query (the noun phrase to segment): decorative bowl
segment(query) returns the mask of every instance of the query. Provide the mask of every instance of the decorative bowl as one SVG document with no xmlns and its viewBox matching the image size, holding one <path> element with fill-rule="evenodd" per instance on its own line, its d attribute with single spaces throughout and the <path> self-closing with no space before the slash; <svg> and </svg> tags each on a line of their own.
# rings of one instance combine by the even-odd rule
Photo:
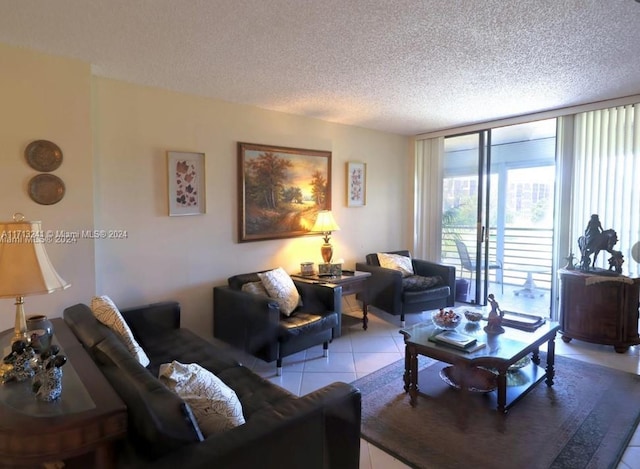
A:
<svg viewBox="0 0 640 469">
<path fill-rule="evenodd" d="M 439 309 L 441 310 L 432 313 L 432 320 L 435 325 L 439 328 L 448 330 L 452 330 L 456 328 L 460 325 L 462 318 L 460 314 L 452 310 Z"/>
<path fill-rule="evenodd" d="M 482 318 L 482 313 L 477 311 L 470 310 L 466 310 L 465 309 L 464 314 L 467 320 L 473 322 L 479 322 Z"/>
</svg>

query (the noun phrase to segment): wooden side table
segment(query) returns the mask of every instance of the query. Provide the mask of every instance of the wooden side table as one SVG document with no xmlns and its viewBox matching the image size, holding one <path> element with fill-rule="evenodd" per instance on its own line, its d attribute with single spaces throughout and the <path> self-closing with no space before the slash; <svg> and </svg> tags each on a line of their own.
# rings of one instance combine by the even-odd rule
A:
<svg viewBox="0 0 640 469">
<path fill-rule="evenodd" d="M 333 276 L 303 275 L 297 274 L 291 276 L 296 278 L 315 283 L 320 283 L 340 285 L 342 288 L 342 296 L 361 293 L 363 316 L 362 321 L 364 330 L 368 329 L 368 313 L 366 293 L 367 282 L 371 274 L 370 272 L 356 271 L 351 272 L 347 271 L 343 271 L 343 275 L 339 276 Z"/>
<path fill-rule="evenodd" d="M 82 459 L 81 465 L 99 468 L 114 467 L 115 456 L 112 446 L 115 441 L 126 436 L 127 426 L 127 408 L 63 320 L 52 319 L 54 330 L 54 340 L 61 348 L 61 354 L 67 355 L 68 361 L 63 367 L 63 385 L 61 398 L 53 402 L 39 402 L 30 392 L 31 381 L 0 384 L 0 460 L 3 467 L 33 466 L 49 462 L 64 461 L 67 467 L 74 467 L 74 460 Z M 8 345 L 13 329 L 0 334 L 0 342 L 3 348 Z M 92 462 L 80 457 L 93 452 Z"/>
<path fill-rule="evenodd" d="M 640 278 L 633 278 L 572 270 L 561 269 L 559 273 L 560 279 L 560 318 L 562 341 L 567 342 L 576 339 L 599 344 L 612 345 L 617 353 L 625 353 L 631 346 L 640 344 L 640 337 L 638 327 L 640 288 Z"/>
</svg>

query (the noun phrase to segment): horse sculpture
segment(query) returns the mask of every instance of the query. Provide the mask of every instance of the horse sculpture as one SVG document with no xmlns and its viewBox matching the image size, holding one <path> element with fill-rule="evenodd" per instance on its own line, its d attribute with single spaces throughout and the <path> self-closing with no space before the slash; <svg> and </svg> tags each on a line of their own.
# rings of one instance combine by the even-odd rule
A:
<svg viewBox="0 0 640 469">
<path fill-rule="evenodd" d="M 581 254 L 580 269 L 587 272 L 593 264 L 594 267 L 600 250 L 605 250 L 614 256 L 617 251 L 613 251 L 613 247 L 618 241 L 617 233 L 612 229 L 607 229 L 600 233 L 596 233 L 591 236 L 580 236 L 578 239 L 578 244 Z M 593 255 L 593 261 L 589 258 Z"/>
</svg>

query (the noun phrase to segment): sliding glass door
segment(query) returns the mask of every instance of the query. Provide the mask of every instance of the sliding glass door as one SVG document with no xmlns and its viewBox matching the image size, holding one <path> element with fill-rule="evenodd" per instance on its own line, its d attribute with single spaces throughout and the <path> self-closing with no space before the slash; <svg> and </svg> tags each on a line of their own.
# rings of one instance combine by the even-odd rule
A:
<svg viewBox="0 0 640 469">
<path fill-rule="evenodd" d="M 488 242 L 491 237 L 489 220 L 496 217 L 492 202 L 492 176 L 490 172 L 490 131 L 483 131 L 445 139 L 445 176 L 443 180 L 443 245 L 442 249 L 443 257 L 459 257 L 459 273 L 457 281 L 458 298 L 468 303 L 486 304 L 489 271 Z"/>
<path fill-rule="evenodd" d="M 444 144 L 442 226 L 442 261 L 457 266 L 457 300 L 485 306 L 487 295 L 492 292 L 503 308 L 548 315 L 551 298 L 552 255 L 555 159 L 555 119 L 486 130 L 469 134 L 445 138 Z"/>
</svg>

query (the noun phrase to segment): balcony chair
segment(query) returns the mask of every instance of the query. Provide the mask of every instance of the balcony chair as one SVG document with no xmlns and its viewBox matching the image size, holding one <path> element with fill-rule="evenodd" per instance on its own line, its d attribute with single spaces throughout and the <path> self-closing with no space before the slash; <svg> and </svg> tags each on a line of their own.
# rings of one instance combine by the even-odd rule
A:
<svg viewBox="0 0 640 469">
<path fill-rule="evenodd" d="M 288 315 L 282 314 L 280 305 L 264 291 L 260 293 L 253 288 L 249 288 L 261 283 L 259 275 L 265 271 L 232 276 L 228 280 L 228 285 L 213 287 L 213 336 L 256 357 L 268 362 L 276 361 L 277 375 L 282 375 L 282 358 L 317 345 L 322 344 L 324 357 L 328 355 L 328 343 L 341 335 L 341 323 L 342 287 L 333 285 L 320 285 L 292 279 L 294 285 L 300 296 L 298 306 Z"/>
<path fill-rule="evenodd" d="M 400 316 L 401 326 L 405 327 L 405 314 L 414 313 L 454 306 L 455 300 L 455 267 L 418 259 L 412 259 L 408 250 L 381 253 L 409 257 L 413 274 L 386 267 L 382 267 L 377 253 L 366 254 L 366 263 L 356 263 L 356 270 L 370 272 L 371 276 L 368 281 L 366 294 L 358 294 L 358 298 L 365 300 L 368 304 L 376 307 L 390 314 Z"/>
<path fill-rule="evenodd" d="M 455 242 L 462 268 L 462 271 L 468 271 L 470 274 L 470 282 L 472 281 L 474 273 L 476 272 L 476 261 L 471 259 L 469 252 L 466 245 L 463 241 L 459 240 L 455 240 Z M 498 260 L 494 262 L 490 262 L 488 266 L 488 270 L 503 270 L 502 262 Z M 504 293 L 504 283 L 503 278 L 500 278 L 501 292 Z M 496 273 L 496 280 L 498 280 L 498 276 Z"/>
</svg>

